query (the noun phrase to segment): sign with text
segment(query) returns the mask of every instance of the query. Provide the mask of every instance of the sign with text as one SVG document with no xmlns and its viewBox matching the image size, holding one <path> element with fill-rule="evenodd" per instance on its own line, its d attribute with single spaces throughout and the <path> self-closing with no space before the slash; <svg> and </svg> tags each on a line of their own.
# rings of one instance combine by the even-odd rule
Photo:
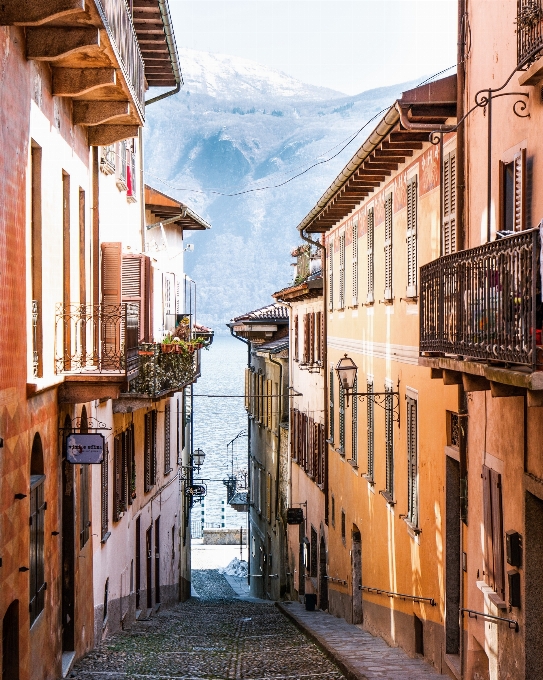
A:
<svg viewBox="0 0 543 680">
<path fill-rule="evenodd" d="M 304 522 L 303 508 L 287 508 L 287 524 L 292 525 L 298 525 Z"/>
<path fill-rule="evenodd" d="M 103 459 L 105 444 L 104 436 L 102 434 L 78 433 L 73 433 L 68 436 L 66 442 L 66 449 L 67 461 L 74 464 L 100 464 Z"/>
</svg>

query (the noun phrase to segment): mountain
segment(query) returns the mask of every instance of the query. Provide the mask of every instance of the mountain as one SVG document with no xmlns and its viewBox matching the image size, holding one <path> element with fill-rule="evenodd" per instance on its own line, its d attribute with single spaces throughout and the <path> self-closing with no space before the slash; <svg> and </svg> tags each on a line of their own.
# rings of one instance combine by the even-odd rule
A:
<svg viewBox="0 0 543 680">
<path fill-rule="evenodd" d="M 353 96 L 303 83 L 283 73 L 244 59 L 181 48 L 180 57 L 185 84 L 180 93 L 148 108 L 145 132 L 145 162 L 146 182 L 186 203 L 212 225 L 212 230 L 189 235 L 196 248 L 185 257 L 185 270 L 198 284 L 198 320 L 220 332 L 229 318 L 270 303 L 270 294 L 292 281 L 290 250 L 300 242 L 296 227 L 378 122 L 371 121 L 351 143 L 346 144 L 365 123 L 417 82 L 375 89 Z M 310 166 L 335 156 L 328 162 L 319 164 L 295 179 L 287 181 Z"/>
</svg>

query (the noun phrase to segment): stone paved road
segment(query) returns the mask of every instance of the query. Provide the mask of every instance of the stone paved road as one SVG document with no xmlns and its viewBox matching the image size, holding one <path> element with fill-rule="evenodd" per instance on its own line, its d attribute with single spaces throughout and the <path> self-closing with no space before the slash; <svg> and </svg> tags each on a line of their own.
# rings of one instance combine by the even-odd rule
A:
<svg viewBox="0 0 543 680">
<path fill-rule="evenodd" d="M 148 621 L 136 622 L 133 627 L 106 640 L 100 649 L 88 655 L 74 667 L 69 677 L 81 680 L 171 680 L 180 678 L 191 680 L 343 680 L 343 676 L 336 666 L 277 609 L 273 603 L 235 599 L 235 594 L 227 581 L 214 570 L 193 572 L 193 584 L 200 597 L 164 610 Z"/>
</svg>

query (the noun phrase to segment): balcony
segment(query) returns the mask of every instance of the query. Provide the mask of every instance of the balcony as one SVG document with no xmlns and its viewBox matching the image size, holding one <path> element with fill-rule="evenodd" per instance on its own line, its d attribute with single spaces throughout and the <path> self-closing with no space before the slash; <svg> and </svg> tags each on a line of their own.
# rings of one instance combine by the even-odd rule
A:
<svg viewBox="0 0 543 680">
<path fill-rule="evenodd" d="M 516 22 L 517 28 L 517 63 L 521 65 L 529 56 L 533 54 L 533 58 L 529 59 L 528 64 L 535 60 L 538 55 L 538 49 L 543 49 L 543 10 L 541 4 L 541 0 L 517 0 L 517 18 Z"/>
<path fill-rule="evenodd" d="M 55 326 L 55 373 L 65 377 L 60 400 L 75 403 L 101 398 L 117 398 L 122 388 L 136 377 L 139 365 L 138 348 L 139 313 L 138 306 L 130 303 L 124 303 L 116 305 L 89 305 L 74 303 L 67 305 L 60 303 L 56 305 Z"/>
<path fill-rule="evenodd" d="M 459 366 L 459 361 L 489 364 L 497 369 L 491 374 L 472 366 L 471 371 L 492 380 L 503 374 L 502 368 L 520 373 L 528 373 L 543 370 L 543 358 L 541 332 L 541 279 L 539 270 L 540 244 L 539 229 L 531 229 L 475 248 L 445 256 L 420 268 L 420 305 L 420 353 L 428 358 L 449 356 L 454 363 L 425 361 L 419 363 L 437 367 L 465 370 Z M 537 379 L 512 383 L 528 388 L 543 389 L 543 381 Z"/>
<path fill-rule="evenodd" d="M 191 353 L 172 344 L 168 345 L 161 343 L 141 343 L 139 347 L 139 368 L 137 378 L 130 382 L 128 396 L 139 398 L 158 398 L 181 390 L 186 386 L 192 383 L 200 375 L 199 349 Z"/>
</svg>

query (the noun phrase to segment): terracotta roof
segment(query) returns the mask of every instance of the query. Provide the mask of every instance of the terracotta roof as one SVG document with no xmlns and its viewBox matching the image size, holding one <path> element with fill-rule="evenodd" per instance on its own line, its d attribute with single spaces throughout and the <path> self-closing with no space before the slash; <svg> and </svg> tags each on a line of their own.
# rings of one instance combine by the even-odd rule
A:
<svg viewBox="0 0 543 680">
<path fill-rule="evenodd" d="M 279 303 L 274 303 L 267 306 L 247 313 L 239 316 L 232 319 L 232 322 L 238 322 L 242 321 L 246 322 L 277 321 L 288 321 L 289 315 L 287 306 Z"/>
<path fill-rule="evenodd" d="M 149 228 L 156 224 L 167 220 L 171 220 L 170 224 L 174 224 L 185 230 L 206 230 L 212 228 L 209 224 L 187 206 L 179 201 L 155 189 L 148 185 L 145 185 L 145 207 L 157 218 L 155 222 L 146 226 Z"/>
<path fill-rule="evenodd" d="M 275 354 L 289 348 L 289 337 L 287 336 L 263 344 L 258 346 L 256 349 L 257 352 L 263 352 Z"/>
</svg>

